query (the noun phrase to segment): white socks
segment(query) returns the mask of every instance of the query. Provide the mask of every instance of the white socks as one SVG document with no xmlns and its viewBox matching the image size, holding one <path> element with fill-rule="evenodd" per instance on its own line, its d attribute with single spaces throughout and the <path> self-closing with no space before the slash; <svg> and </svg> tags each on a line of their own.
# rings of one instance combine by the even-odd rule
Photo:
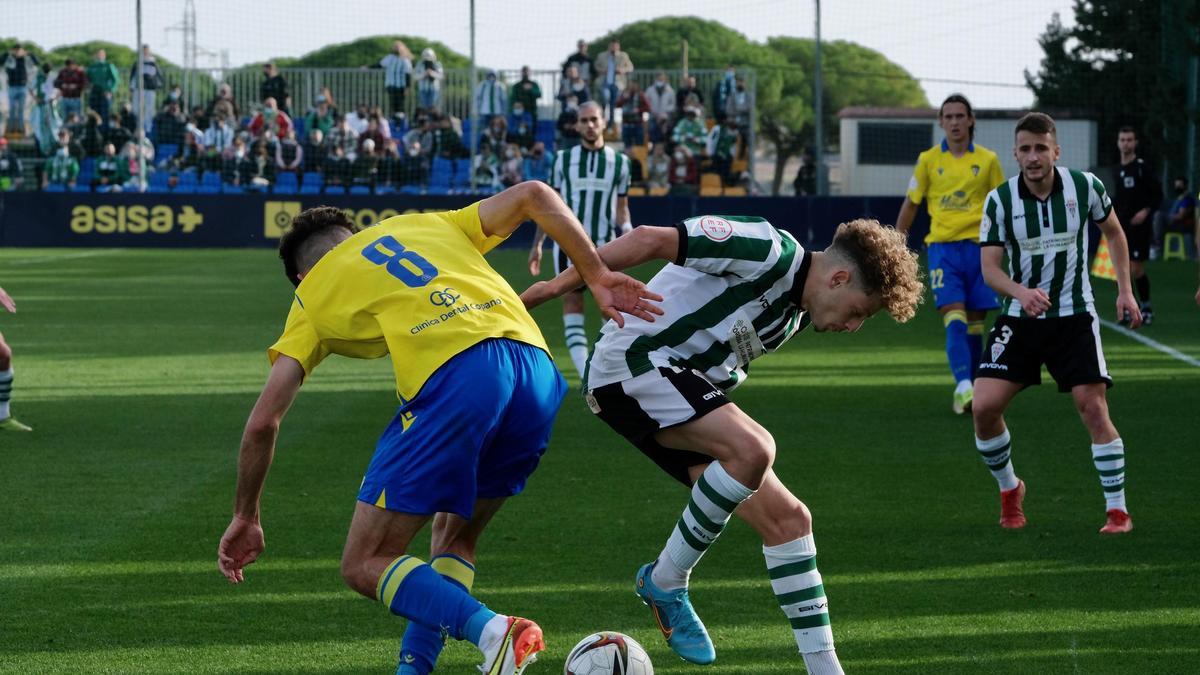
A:
<svg viewBox="0 0 1200 675">
<path fill-rule="evenodd" d="M 985 440 L 976 437 L 976 447 L 984 462 L 988 467 L 997 481 L 1001 491 L 1006 491 L 1016 488 L 1019 482 L 1010 460 L 1011 452 L 1011 438 L 1009 432 L 1006 428 L 1002 434 L 994 438 Z"/>
<path fill-rule="evenodd" d="M 588 357 L 588 341 L 585 333 L 584 324 L 585 316 L 581 313 L 571 313 L 563 315 L 565 331 L 565 341 L 572 361 L 581 379 L 584 374 Z"/>
</svg>

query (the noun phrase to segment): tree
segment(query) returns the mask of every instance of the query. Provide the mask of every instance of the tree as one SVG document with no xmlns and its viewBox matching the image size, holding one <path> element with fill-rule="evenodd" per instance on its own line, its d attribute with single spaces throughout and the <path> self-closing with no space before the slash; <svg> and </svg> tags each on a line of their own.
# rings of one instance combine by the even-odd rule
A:
<svg viewBox="0 0 1200 675">
<path fill-rule="evenodd" d="M 395 41 L 402 40 L 412 53 L 414 61 L 420 58 L 421 52 L 426 48 L 432 48 L 445 68 L 469 68 L 469 58 L 452 50 L 442 43 L 413 36 L 394 35 L 392 36 L 374 36 L 362 38 L 349 42 L 325 46 L 296 58 L 280 58 L 273 61 L 281 68 L 352 68 L 375 65 L 385 55 L 391 52 Z"/>
<path fill-rule="evenodd" d="M 1184 136 L 1188 112 L 1185 108 L 1184 69 L 1176 61 L 1196 52 L 1194 32 L 1197 2 L 1105 0 L 1076 0 L 1074 10 L 1075 26 L 1065 28 L 1056 13 L 1039 40 L 1045 54 L 1036 77 L 1026 71 L 1026 82 L 1036 96 L 1036 107 L 1092 116 L 1099 121 L 1102 159 L 1110 163 L 1118 160 L 1115 137 L 1120 126 L 1130 125 L 1138 129 L 1144 148 L 1163 155 L 1171 165 L 1182 166 L 1183 146 L 1177 141 Z"/>
</svg>

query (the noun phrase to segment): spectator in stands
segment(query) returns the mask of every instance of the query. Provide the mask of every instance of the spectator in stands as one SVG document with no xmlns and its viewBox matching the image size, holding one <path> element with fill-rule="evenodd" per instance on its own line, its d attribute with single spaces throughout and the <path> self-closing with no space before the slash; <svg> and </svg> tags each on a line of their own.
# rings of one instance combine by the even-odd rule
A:
<svg viewBox="0 0 1200 675">
<path fill-rule="evenodd" d="M 617 100 L 616 105 L 622 109 L 622 139 L 625 147 L 644 145 L 646 137 L 646 118 L 651 110 L 649 100 L 636 81 L 630 80 L 628 85 Z"/>
<path fill-rule="evenodd" d="M 1189 188 L 1187 178 L 1182 175 L 1174 179 L 1173 184 L 1175 199 L 1171 206 L 1166 220 L 1165 227 L 1167 232 L 1176 232 L 1184 234 L 1185 238 L 1192 236 L 1196 228 L 1196 217 L 1197 201 L 1193 193 Z"/>
<path fill-rule="evenodd" d="M 433 126 L 428 113 L 419 113 L 415 120 L 415 123 L 404 136 L 402 140 L 403 149 L 401 155 L 408 151 L 407 150 L 415 145 L 419 145 L 424 149 L 429 147 Z"/>
<path fill-rule="evenodd" d="M 698 191 L 698 167 L 695 159 L 687 144 L 677 144 L 673 153 L 668 171 L 672 195 L 696 195 Z"/>
<path fill-rule="evenodd" d="M 751 104 L 750 94 L 747 90 L 744 77 L 735 77 L 735 88 L 728 96 L 725 103 L 725 111 L 726 119 L 732 119 L 736 121 L 738 127 L 742 129 L 748 128 L 750 122 Z"/>
<path fill-rule="evenodd" d="M 38 64 L 37 58 L 27 52 L 21 43 L 16 43 L 11 48 L 5 60 L 4 65 L 7 77 L 9 109 L 7 124 L 7 132 L 21 136 L 27 135 L 25 106 L 29 88 L 36 75 Z"/>
<path fill-rule="evenodd" d="M 156 145 L 167 144 L 178 145 L 182 143 L 184 138 L 186 121 L 179 109 L 178 101 L 168 101 L 163 107 L 161 112 L 154 119 L 154 133 Z"/>
<path fill-rule="evenodd" d="M 224 154 L 225 150 L 232 145 L 236 134 L 224 115 L 218 115 L 213 118 L 209 128 L 205 131 L 203 144 L 210 152 L 215 152 L 218 156 Z"/>
<path fill-rule="evenodd" d="M 581 105 L 591 99 L 588 82 L 582 78 L 578 69 L 574 66 L 569 66 L 567 71 L 560 84 L 560 89 L 557 97 L 565 110 L 568 98 L 574 97 L 577 105 Z"/>
<path fill-rule="evenodd" d="M 700 110 L 695 107 L 690 107 L 685 110 L 684 117 L 674 126 L 672 141 L 678 145 L 683 145 L 688 148 L 690 156 L 702 154 L 705 150 L 707 131 L 704 124 L 700 119 Z"/>
<path fill-rule="evenodd" d="M 391 128 L 391 124 L 380 106 L 374 106 L 370 108 L 368 120 L 373 120 L 377 123 L 380 133 L 385 140 L 392 137 Z M 382 152 L 382 146 L 377 144 L 377 152 Z"/>
<path fill-rule="evenodd" d="M 491 153 L 498 158 L 503 156 L 505 149 L 510 142 L 510 137 L 507 122 L 503 116 L 498 116 L 493 118 L 483 133 L 480 142 L 480 146 L 488 146 Z"/>
<path fill-rule="evenodd" d="M 167 158 L 167 164 L 176 172 L 196 171 L 199 167 L 203 156 L 203 147 L 198 143 L 194 134 L 186 133 L 182 136 L 182 141 L 173 157 Z"/>
<path fill-rule="evenodd" d="M 350 161 L 357 154 L 358 144 L 358 134 L 350 127 L 348 119 L 344 116 L 337 120 L 337 123 L 326 138 L 326 145 L 331 155 L 334 147 L 340 147 L 342 151 L 341 156 Z"/>
<path fill-rule="evenodd" d="M 103 153 L 103 148 L 106 143 L 102 120 L 96 110 L 88 110 L 83 128 L 79 136 L 85 156 L 94 157 Z"/>
<path fill-rule="evenodd" d="M 122 187 L 130 178 L 127 162 L 123 162 L 116 152 L 115 146 L 111 143 L 106 143 L 101 154 L 96 161 L 93 185 L 97 192 L 121 191 Z"/>
<path fill-rule="evenodd" d="M 223 117 L 232 126 L 237 126 L 240 115 L 238 107 L 233 95 L 231 86 L 227 83 L 221 83 L 218 88 L 216 96 L 210 101 L 206 109 L 206 114 L 210 121 L 219 116 Z"/>
<path fill-rule="evenodd" d="M 513 85 L 509 96 L 511 112 L 516 116 L 518 107 L 531 117 L 532 127 L 536 129 L 538 117 L 538 103 L 542 94 L 539 84 L 530 77 L 531 71 L 528 65 L 521 68 L 521 78 Z"/>
<path fill-rule="evenodd" d="M 122 186 L 123 190 L 130 190 L 139 191 L 143 188 L 140 178 L 142 170 L 142 162 L 139 156 L 138 146 L 135 142 L 131 141 L 123 145 L 119 160 L 124 171 L 122 175 L 128 176 Z M 150 161 L 146 161 L 145 166 L 147 173 L 151 168 Z"/>
<path fill-rule="evenodd" d="M 133 103 L 130 101 L 125 101 L 121 106 L 119 113 L 119 124 L 129 132 L 131 136 L 136 135 L 139 128 L 139 116 L 133 111 Z"/>
<path fill-rule="evenodd" d="M 307 113 L 304 119 L 304 126 L 306 130 L 319 129 L 323 135 L 327 135 L 334 126 L 335 122 L 334 116 L 330 107 L 327 101 L 323 95 L 318 95 L 316 102 L 315 107 Z"/>
<path fill-rule="evenodd" d="M 801 157 L 801 161 L 795 178 L 793 184 L 796 196 L 812 195 L 816 194 L 816 176 L 815 165 L 811 150 L 805 149 Z"/>
<path fill-rule="evenodd" d="M 360 102 L 353 111 L 345 117 L 351 129 L 359 136 L 366 132 L 370 115 L 367 103 Z"/>
<path fill-rule="evenodd" d="M 205 106 L 201 105 L 193 105 L 188 116 L 189 121 L 200 133 L 202 138 L 204 132 L 208 129 L 212 119 L 207 114 Z"/>
<path fill-rule="evenodd" d="M 137 119 L 141 120 L 144 132 L 148 134 L 154 113 L 158 108 L 156 104 L 156 95 L 158 90 L 164 86 L 164 81 L 156 60 L 150 49 L 149 45 L 142 45 L 142 67 L 140 83 L 138 79 L 138 60 L 134 61 L 130 71 L 131 101 L 136 105 L 139 100 L 139 96 L 144 96 L 144 102 L 142 106 L 137 112 Z"/>
<path fill-rule="evenodd" d="M 383 142 L 382 151 L 378 153 L 379 157 L 376 187 L 383 186 L 394 186 L 398 184 L 398 176 L 403 158 L 399 150 L 399 144 L 396 139 L 388 138 Z"/>
<path fill-rule="evenodd" d="M 120 84 L 118 69 L 112 64 L 107 61 L 106 50 L 98 49 L 95 53 L 95 59 L 86 69 L 86 82 L 90 88 L 88 102 L 89 107 L 98 113 L 105 126 L 107 126 L 111 108 L 113 93 Z M 124 147 L 120 145 L 115 147 Z"/>
<path fill-rule="evenodd" d="M 703 94 L 698 88 L 695 76 L 688 76 L 683 84 L 676 92 L 676 114 L 677 118 L 682 119 L 685 110 L 689 107 L 700 107 L 704 102 Z"/>
<path fill-rule="evenodd" d="M 247 149 L 245 138 L 241 135 L 235 135 L 233 142 L 222 154 L 222 182 L 233 185 L 242 185 L 242 178 L 249 170 L 248 166 L 244 167 L 249 161 L 249 153 Z"/>
<path fill-rule="evenodd" d="M 296 141 L 294 129 L 289 129 L 277 145 L 275 151 L 276 175 L 282 172 L 294 173 L 299 181 L 303 172 L 304 160 L 304 151 L 300 144 Z"/>
<path fill-rule="evenodd" d="M 577 41 L 577 51 L 568 56 L 563 64 L 562 69 L 563 80 L 569 79 L 569 72 L 570 68 L 575 67 L 578 75 L 586 82 L 592 82 L 596 73 L 592 58 L 588 55 L 587 50 L 588 45 L 585 40 L 581 39 Z M 580 99 L 580 103 L 584 103 L 586 99 Z"/>
<path fill-rule="evenodd" d="M 291 101 L 287 83 L 284 77 L 279 73 L 278 69 L 274 63 L 268 62 L 263 65 L 264 80 L 260 85 L 260 93 L 259 100 L 265 104 L 268 99 L 274 99 L 278 109 L 289 115 Z"/>
<path fill-rule="evenodd" d="M 437 59 L 436 54 L 432 48 L 425 48 L 422 52 L 421 61 L 414 69 L 414 75 L 417 81 L 418 103 L 420 109 L 428 111 L 441 105 L 441 86 L 444 75 L 441 63 Z"/>
<path fill-rule="evenodd" d="M 481 123 L 487 124 L 493 117 L 506 115 L 508 108 L 507 93 L 503 84 L 497 81 L 496 71 L 488 70 L 483 81 L 478 84 L 475 94 L 475 101 Z"/>
<path fill-rule="evenodd" d="M 65 147 L 71 156 L 77 160 L 81 159 L 85 156 L 82 147 L 69 131 L 65 129 L 59 129 L 56 138 L 56 142 L 55 152 L 60 149 Z"/>
<path fill-rule="evenodd" d="M 536 135 L 536 128 L 530 114 L 519 104 L 513 108 L 508 120 L 509 135 L 511 140 L 520 146 L 523 154 L 533 147 Z"/>
<path fill-rule="evenodd" d="M 257 141 L 261 140 L 273 145 L 278 139 L 283 137 L 293 127 L 288 115 L 277 107 L 277 100 L 269 96 L 264 102 L 263 110 L 256 114 L 249 127 L 249 131 Z"/>
<path fill-rule="evenodd" d="M 71 132 L 73 138 L 81 140 L 85 129 L 82 118 L 77 114 L 73 113 L 65 118 L 61 126 Z M 85 148 L 84 156 L 88 155 Z"/>
<path fill-rule="evenodd" d="M 204 132 L 192 120 L 188 120 L 185 124 L 184 129 L 184 133 L 185 137 L 189 135 L 193 136 L 197 145 L 203 148 L 204 144 Z"/>
<path fill-rule="evenodd" d="M 322 87 L 317 98 L 319 101 L 322 96 L 329 107 L 330 113 L 335 120 L 340 117 L 340 112 L 332 91 L 327 85 L 326 87 Z"/>
<path fill-rule="evenodd" d="M 473 188 L 496 188 L 499 184 L 499 169 L 500 159 L 488 144 L 481 144 L 473 162 Z"/>
<path fill-rule="evenodd" d="M 374 148 L 382 148 L 385 140 L 386 140 L 380 129 L 379 118 L 371 117 L 368 121 L 365 131 L 359 135 L 358 146 L 357 150 L 360 155 L 363 151 L 363 146 L 369 140 Z"/>
<path fill-rule="evenodd" d="M 443 157 L 453 159 L 465 158 L 470 156 L 469 150 L 463 142 L 461 135 L 455 130 L 449 117 L 439 114 L 436 118 L 435 126 L 432 136 L 432 143 L 430 149 L 431 156 Z M 502 122 L 504 117 L 499 118 Z"/>
<path fill-rule="evenodd" d="M 427 182 L 429 164 L 420 140 L 408 145 L 403 155 L 396 180 L 399 185 L 420 185 Z"/>
<path fill-rule="evenodd" d="M 510 143 L 505 150 L 504 157 L 499 167 L 499 182 L 505 187 L 510 187 L 524 181 L 524 161 L 522 157 L 520 149 L 516 144 Z"/>
<path fill-rule="evenodd" d="M 74 113 L 82 118 L 83 113 L 82 98 L 83 91 L 87 84 L 87 76 L 82 68 L 77 65 L 73 59 L 67 58 L 63 69 L 59 71 L 53 82 L 53 86 L 59 89 L 61 97 L 61 112 L 64 118 Z"/>
<path fill-rule="evenodd" d="M 23 182 L 23 166 L 21 160 L 8 146 L 8 139 L 0 135 L 0 191 L 13 191 L 19 189 Z"/>
<path fill-rule="evenodd" d="M 739 138 L 738 125 L 735 116 L 729 115 L 723 123 L 716 124 L 709 132 L 706 143 L 706 154 L 711 160 L 713 170 L 721 177 L 724 184 L 731 185 L 734 177 L 730 175 L 731 166 L 736 152 Z"/>
<path fill-rule="evenodd" d="M 266 142 L 259 140 L 254 145 L 253 150 L 248 162 L 244 164 L 244 174 L 242 178 L 242 184 L 248 189 L 258 191 L 266 191 L 274 181 L 275 161 L 270 155 Z"/>
<path fill-rule="evenodd" d="M 379 158 L 375 151 L 376 145 L 374 139 L 366 138 L 362 143 L 358 155 L 353 161 L 351 167 L 351 179 L 353 185 L 365 185 L 374 188 L 378 175 Z"/>
<path fill-rule="evenodd" d="M 325 142 L 325 137 L 320 128 L 311 128 L 308 133 L 308 137 L 302 147 L 304 160 L 304 171 L 309 172 L 316 172 L 321 171 L 324 163 L 325 157 L 327 153 Z"/>
<path fill-rule="evenodd" d="M 545 152 L 545 144 L 539 141 L 534 144 L 528 156 L 524 161 L 524 174 L 527 180 L 536 180 L 548 183 L 550 171 L 552 167 L 552 158 Z"/>
<path fill-rule="evenodd" d="M 651 189 L 666 189 L 670 187 L 670 180 L 671 158 L 666 152 L 666 142 L 658 142 L 654 144 L 651 154 L 648 157 L 644 171 L 646 178 L 646 188 Z"/>
<path fill-rule="evenodd" d="M 62 121 L 52 98 L 47 97 L 46 93 L 40 88 L 35 87 L 35 105 L 30 116 L 30 120 L 39 151 L 46 156 L 54 152 L 57 135 L 62 126 Z M 57 90 L 50 89 L 52 94 Z"/>
<path fill-rule="evenodd" d="M 580 134 L 577 128 L 578 120 L 578 100 L 572 95 L 567 97 L 563 110 L 560 114 L 556 123 L 558 134 L 558 149 L 563 150 L 572 148 L 580 143 Z"/>
<path fill-rule="evenodd" d="M 405 116 L 405 97 L 413 73 L 412 54 L 403 41 L 396 40 L 393 45 L 393 51 L 380 60 L 379 65 L 384 69 L 385 81 L 385 89 L 387 93 L 392 117 L 399 119 Z"/>
<path fill-rule="evenodd" d="M 120 113 L 114 111 L 110 115 L 104 136 L 106 142 L 112 144 L 118 148 L 124 148 L 125 144 L 132 140 L 132 135 L 128 129 L 124 127 L 121 123 Z"/>
<path fill-rule="evenodd" d="M 724 75 L 714 86 L 711 111 L 718 124 L 723 122 L 727 114 L 727 104 L 730 97 L 732 96 L 736 86 L 735 79 L 735 68 L 731 63 L 726 69 Z"/>
<path fill-rule="evenodd" d="M 612 40 L 609 45 L 608 49 L 597 57 L 594 65 L 601 94 L 601 99 L 607 109 L 608 123 L 613 124 L 615 112 L 615 102 L 619 96 L 620 92 L 626 89 L 628 81 L 628 74 L 634 71 L 634 66 L 627 53 L 620 50 L 619 40 Z"/>
<path fill-rule="evenodd" d="M 650 141 L 657 143 L 667 137 L 676 107 L 676 93 L 669 83 L 666 73 L 660 71 L 656 76 L 655 82 L 646 91 L 646 97 L 648 101 L 650 110 Z"/>
<path fill-rule="evenodd" d="M 333 185 L 337 186 L 344 185 L 349 182 L 351 161 L 346 155 L 342 145 L 327 145 L 328 151 L 322 168 L 325 185 Z"/>
<path fill-rule="evenodd" d="M 44 174 L 43 190 L 48 184 L 60 185 L 65 188 L 74 187 L 79 170 L 79 163 L 70 153 L 69 149 L 65 144 L 60 146 L 52 157 L 46 163 Z"/>
</svg>

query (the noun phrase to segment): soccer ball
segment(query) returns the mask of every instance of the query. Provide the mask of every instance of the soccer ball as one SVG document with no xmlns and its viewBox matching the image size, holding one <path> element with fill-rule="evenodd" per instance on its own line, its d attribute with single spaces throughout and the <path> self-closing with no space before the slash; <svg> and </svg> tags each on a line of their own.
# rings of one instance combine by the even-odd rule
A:
<svg viewBox="0 0 1200 675">
<path fill-rule="evenodd" d="M 632 638 L 619 632 L 603 631 L 584 637 L 569 653 L 564 668 L 564 675 L 653 675 L 653 668 L 650 658 L 642 646 Z"/>
</svg>

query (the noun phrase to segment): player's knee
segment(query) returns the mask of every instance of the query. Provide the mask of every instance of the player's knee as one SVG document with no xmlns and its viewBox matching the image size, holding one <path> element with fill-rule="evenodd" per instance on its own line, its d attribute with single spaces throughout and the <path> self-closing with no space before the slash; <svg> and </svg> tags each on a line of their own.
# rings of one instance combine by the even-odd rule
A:
<svg viewBox="0 0 1200 675">
<path fill-rule="evenodd" d="M 1108 425 L 1108 410 L 1105 401 L 1101 398 L 1090 398 L 1077 402 L 1077 409 L 1082 420 L 1087 428 L 1094 429 Z"/>
<path fill-rule="evenodd" d="M 364 567 L 360 561 L 351 556 L 343 556 L 341 563 L 341 574 L 346 585 L 351 589 L 369 598 L 373 598 L 375 593 L 375 587 L 377 580 L 367 580 Z"/>
<path fill-rule="evenodd" d="M 12 352 L 10 347 L 4 342 L 0 341 L 0 370 L 7 370 L 11 364 Z"/>
<path fill-rule="evenodd" d="M 737 440 L 737 446 L 734 450 L 738 460 L 760 472 L 764 472 L 772 466 L 775 457 L 776 449 L 773 437 L 764 430 L 746 430 Z"/>
<path fill-rule="evenodd" d="M 773 512 L 767 524 L 766 540 L 780 542 L 790 542 L 812 533 L 812 524 L 811 513 L 805 505 L 798 500 L 794 500 Z"/>
</svg>

